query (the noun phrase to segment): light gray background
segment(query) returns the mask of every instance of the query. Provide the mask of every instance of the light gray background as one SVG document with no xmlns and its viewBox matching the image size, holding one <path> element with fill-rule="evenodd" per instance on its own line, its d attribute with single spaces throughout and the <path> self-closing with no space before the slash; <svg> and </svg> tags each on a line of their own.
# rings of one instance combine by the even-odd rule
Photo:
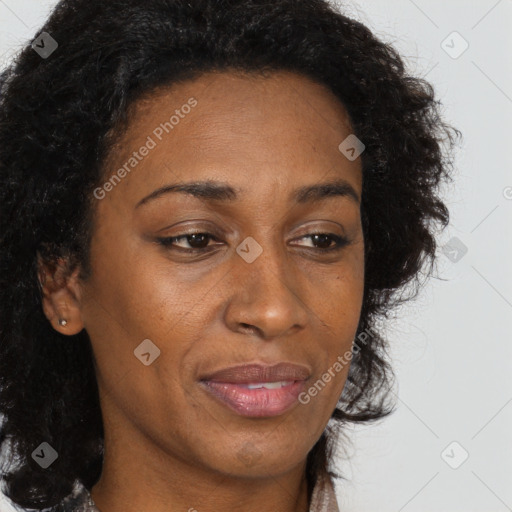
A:
<svg viewBox="0 0 512 512">
<path fill-rule="evenodd" d="M 431 80 L 444 104 L 445 117 L 464 133 L 463 147 L 457 153 L 457 175 L 454 184 L 443 192 L 451 213 L 451 223 L 440 238 L 438 272 L 441 279 L 432 279 L 416 301 L 396 313 L 398 317 L 387 325 L 392 340 L 392 354 L 398 379 L 398 410 L 381 424 L 352 429 L 351 460 L 344 458 L 341 449 L 337 461 L 350 481 L 336 484 L 341 512 L 418 512 L 423 511 L 484 512 L 512 510 L 512 378 L 512 339 L 510 334 L 512 323 L 512 181 L 511 162 L 512 64 L 511 53 L 512 0 L 362 0 L 345 2 L 345 12 L 369 26 L 379 37 L 394 44 L 406 59 L 410 72 Z M 36 36 L 54 2 L 30 0 L 0 0 L 0 65 Z M 441 249 L 455 236 L 467 247 L 467 253 L 455 263 Z M 457 31 L 470 47 L 455 59 L 442 48 L 456 56 L 465 43 L 452 32 Z M 11 508 L 0 498 L 0 510 L 10 512 Z M 466 451 L 469 457 L 456 469 L 451 468 L 459 463 Z M 445 450 L 455 440 L 458 444 Z"/>
</svg>

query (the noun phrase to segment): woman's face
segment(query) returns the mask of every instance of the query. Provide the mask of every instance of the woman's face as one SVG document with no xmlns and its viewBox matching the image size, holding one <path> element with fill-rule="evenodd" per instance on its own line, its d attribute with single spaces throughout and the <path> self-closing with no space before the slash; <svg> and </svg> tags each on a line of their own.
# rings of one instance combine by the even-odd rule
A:
<svg viewBox="0 0 512 512">
<path fill-rule="evenodd" d="M 352 132 L 344 109 L 330 90 L 293 73 L 279 72 L 266 78 L 225 73 L 211 74 L 162 90 L 139 102 L 128 131 L 110 157 L 104 183 L 96 191 L 96 217 L 91 249 L 92 277 L 81 284 L 80 317 L 92 343 L 96 362 L 108 457 L 163 476 L 169 463 L 232 476 L 277 476 L 303 464 L 307 455 L 324 430 L 342 392 L 349 365 L 334 366 L 352 345 L 360 316 L 364 279 L 364 243 L 360 215 L 362 180 L 360 158 L 350 160 L 337 148 Z M 297 373 L 259 375 L 249 370 L 209 379 L 213 373 L 235 365 L 291 363 L 303 368 Z M 200 188 L 154 194 L 161 187 L 208 180 L 213 188 L 234 190 L 213 193 Z M 298 190 L 334 182 L 345 186 L 329 193 L 310 192 L 298 200 Z M 283 389 L 248 389 L 248 383 L 277 381 L 286 381 Z M 337 246 L 338 237 L 347 237 L 348 243 L 337 250 L 325 250 Z M 307 392 L 323 376 L 315 392 Z"/>
</svg>

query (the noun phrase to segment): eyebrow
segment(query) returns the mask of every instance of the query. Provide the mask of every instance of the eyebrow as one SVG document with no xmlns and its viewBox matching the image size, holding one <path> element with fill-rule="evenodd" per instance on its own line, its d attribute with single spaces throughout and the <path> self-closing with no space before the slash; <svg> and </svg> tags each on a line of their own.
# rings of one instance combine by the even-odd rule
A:
<svg viewBox="0 0 512 512">
<path fill-rule="evenodd" d="M 172 193 L 185 193 L 204 200 L 211 201 L 227 201 L 232 202 L 236 201 L 239 197 L 236 190 L 226 183 L 214 181 L 197 181 L 195 182 L 190 182 L 166 185 L 155 190 L 138 202 L 135 207 L 135 209 L 165 194 Z M 299 204 L 302 204 L 320 201 L 330 197 L 343 197 L 353 200 L 358 206 L 360 203 L 360 199 L 354 188 L 346 181 L 342 179 L 330 181 L 301 187 L 293 190 L 289 199 Z"/>
</svg>

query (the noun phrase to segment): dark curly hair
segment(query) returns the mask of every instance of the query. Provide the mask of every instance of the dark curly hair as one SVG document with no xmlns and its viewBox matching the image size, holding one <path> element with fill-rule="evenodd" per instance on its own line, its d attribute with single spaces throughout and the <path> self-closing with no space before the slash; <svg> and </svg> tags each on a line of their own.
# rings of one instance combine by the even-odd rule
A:
<svg viewBox="0 0 512 512">
<path fill-rule="evenodd" d="M 63 257 L 71 270 L 79 266 L 84 280 L 91 274 L 88 249 L 93 229 L 94 202 L 91 191 L 103 182 L 104 163 L 116 140 L 128 125 L 130 108 L 136 100 L 158 88 L 197 77 L 203 72 L 236 70 L 255 73 L 291 70 L 329 87 L 347 109 L 354 134 L 366 145 L 362 154 L 363 184 L 361 212 L 365 245 L 365 278 L 363 303 L 357 334 L 368 333 L 355 350 L 345 388 L 330 423 L 307 457 L 308 490 L 312 489 L 320 470 L 339 478 L 329 467 L 341 427 L 352 422 L 366 422 L 382 418 L 394 410 L 392 370 L 387 357 L 387 340 L 380 323 L 395 306 L 416 296 L 424 279 L 432 274 L 436 254 L 435 223 L 447 227 L 450 213 L 438 194 L 442 180 L 452 179 L 453 160 L 450 151 L 460 132 L 442 120 L 440 104 L 430 83 L 421 78 L 409 76 L 396 49 L 378 39 L 362 24 L 341 14 L 325 0 L 60 0 L 39 33 L 45 31 L 58 42 L 58 48 L 45 60 L 27 45 L 0 75 L 0 407 L 1 418 L 0 443 L 9 464 L 2 469 L 3 493 L 19 506 L 38 509 L 54 506 L 69 494 L 77 479 L 90 489 L 100 477 L 103 459 L 103 426 L 91 344 L 85 328 L 71 340 L 54 329 L 43 314 L 37 256 L 50 266 Z M 58 451 L 58 460 L 44 470 L 30 456 L 43 439 Z"/>
</svg>

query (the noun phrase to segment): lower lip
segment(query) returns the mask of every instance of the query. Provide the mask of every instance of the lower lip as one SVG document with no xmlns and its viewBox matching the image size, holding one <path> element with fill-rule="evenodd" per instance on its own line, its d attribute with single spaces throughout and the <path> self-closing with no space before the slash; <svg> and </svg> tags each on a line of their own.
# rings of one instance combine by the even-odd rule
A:
<svg viewBox="0 0 512 512">
<path fill-rule="evenodd" d="M 215 382 L 211 381 L 200 381 L 204 389 L 240 415 L 250 417 L 269 417 L 281 415 L 293 407 L 297 403 L 298 398 L 304 387 L 304 381 L 295 381 L 290 384 L 277 389 L 268 389 L 264 388 L 250 389 L 240 384 Z"/>
</svg>

